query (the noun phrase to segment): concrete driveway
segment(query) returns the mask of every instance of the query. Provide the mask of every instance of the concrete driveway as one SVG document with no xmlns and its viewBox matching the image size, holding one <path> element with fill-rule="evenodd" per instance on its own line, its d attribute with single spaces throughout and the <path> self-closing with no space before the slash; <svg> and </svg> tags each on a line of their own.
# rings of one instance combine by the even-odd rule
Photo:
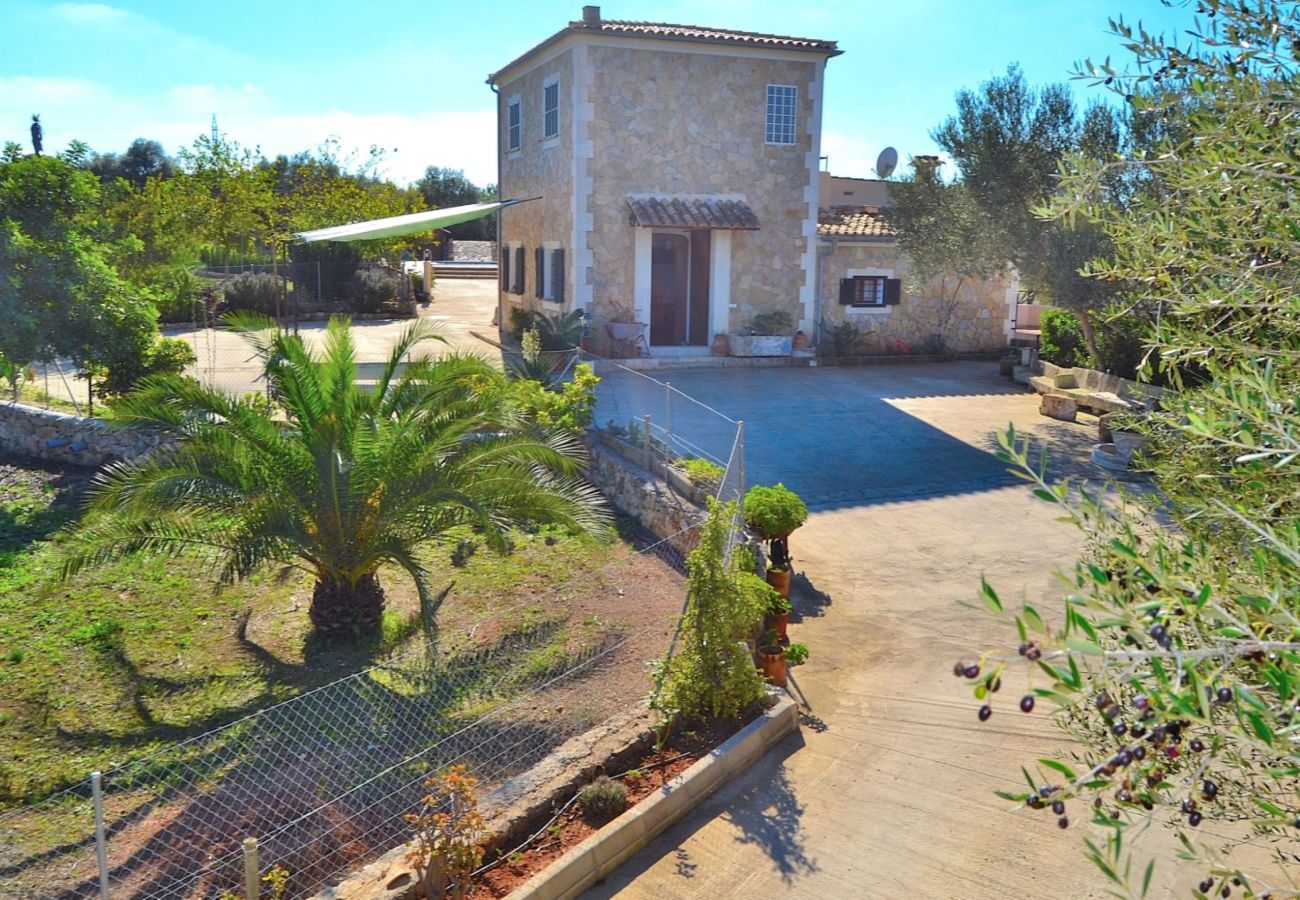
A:
<svg viewBox="0 0 1300 900">
<path fill-rule="evenodd" d="M 1023 673 L 1005 677 L 991 720 L 981 725 L 969 687 L 951 676 L 952 662 L 973 650 L 1014 643 L 1014 632 L 956 601 L 973 599 L 984 574 L 1008 603 L 1030 598 L 1043 613 L 1059 615 L 1062 590 L 1051 572 L 1076 558 L 1081 538 L 993 459 L 994 434 L 1011 421 L 1053 450 L 1056 470 L 1096 475 L 1085 456 L 1095 439 L 1092 430 L 1039 417 L 1036 397 L 998 377 L 992 363 L 953 364 L 850 369 L 681 370 L 663 378 L 746 424 L 749 483 L 782 481 L 807 497 L 815 512 L 790 541 L 796 568 L 792 638 L 810 645 L 811 661 L 795 673 L 811 708 L 799 734 L 650 845 L 586 896 L 653 900 L 755 896 L 838 898 L 906 898 L 1102 897 L 1107 887 L 1080 850 L 1091 810 L 1069 809 L 1074 825 L 1063 832 L 1049 813 L 1013 812 L 991 792 L 1023 783 L 1019 771 L 1062 744 L 1041 714 L 1024 715 L 1015 707 L 1026 686 Z M 1151 896 L 1187 895 L 1193 877 L 1172 886 L 1173 852 L 1152 842 L 1161 860 Z M 674 410 L 675 428 L 689 428 L 689 417 Z M 704 428 L 693 437 L 704 443 L 718 441 Z"/>
</svg>

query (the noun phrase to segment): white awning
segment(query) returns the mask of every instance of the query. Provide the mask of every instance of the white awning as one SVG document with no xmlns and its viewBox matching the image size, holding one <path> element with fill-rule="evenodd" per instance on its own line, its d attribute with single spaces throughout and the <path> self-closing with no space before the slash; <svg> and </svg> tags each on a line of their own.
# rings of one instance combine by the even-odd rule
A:
<svg viewBox="0 0 1300 900">
<path fill-rule="evenodd" d="M 369 240 L 400 236 L 438 229 L 484 217 L 504 207 L 526 201 L 513 199 L 509 200 L 446 208 L 295 233 L 303 242 L 330 241 L 343 242 Z"/>
</svg>

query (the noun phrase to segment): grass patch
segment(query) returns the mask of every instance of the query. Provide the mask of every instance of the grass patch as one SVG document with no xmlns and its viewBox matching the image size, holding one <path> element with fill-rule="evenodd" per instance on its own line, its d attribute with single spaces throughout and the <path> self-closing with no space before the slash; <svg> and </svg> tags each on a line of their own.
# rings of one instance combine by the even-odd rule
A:
<svg viewBox="0 0 1300 900">
<path fill-rule="evenodd" d="M 60 582 L 60 528 L 77 519 L 89 473 L 72 470 L 35 469 L 0 460 L 0 808 L 24 803 L 82 779 L 94 768 L 106 769 L 359 670 L 424 640 L 414 588 L 399 570 L 380 572 L 389 600 L 380 636 L 364 646 L 322 647 L 312 641 L 307 616 L 311 585 L 306 578 L 277 579 L 272 572 L 214 594 L 207 564 L 201 559 L 166 560 L 137 554 Z M 512 535 L 512 552 L 503 556 L 488 550 L 469 529 L 423 551 L 425 560 L 452 589 L 440 615 L 439 652 L 452 655 L 520 633 L 530 636 L 503 680 L 524 684 L 561 670 L 617 632 L 617 625 L 600 620 L 567 622 L 566 588 L 583 573 L 596 571 L 634 552 L 621 538 L 605 542 L 544 528 Z M 491 701 L 479 695 L 462 698 L 466 709 Z"/>
</svg>

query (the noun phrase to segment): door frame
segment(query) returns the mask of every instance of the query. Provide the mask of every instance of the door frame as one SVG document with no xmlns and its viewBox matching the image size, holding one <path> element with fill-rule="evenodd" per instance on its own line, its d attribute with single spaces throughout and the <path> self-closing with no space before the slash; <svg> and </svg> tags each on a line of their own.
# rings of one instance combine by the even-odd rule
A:
<svg viewBox="0 0 1300 900">
<path fill-rule="evenodd" d="M 708 353 L 712 334 L 727 332 L 732 304 L 730 289 L 731 278 L 732 232 L 726 229 L 710 229 L 710 258 L 708 334 L 704 345 L 688 345 L 690 350 Z M 657 231 L 668 233 L 683 233 L 680 229 L 658 229 L 646 227 L 634 227 L 633 296 L 635 321 L 649 325 L 650 315 L 653 234 Z M 681 345 L 659 345 L 687 350 Z"/>
</svg>

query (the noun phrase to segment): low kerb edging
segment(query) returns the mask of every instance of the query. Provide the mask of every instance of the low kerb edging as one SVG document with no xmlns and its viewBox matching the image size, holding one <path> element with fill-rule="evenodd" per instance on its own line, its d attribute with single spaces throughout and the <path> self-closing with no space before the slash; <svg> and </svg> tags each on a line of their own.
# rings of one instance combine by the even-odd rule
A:
<svg viewBox="0 0 1300 900">
<path fill-rule="evenodd" d="M 570 900 L 610 873 L 737 775 L 744 771 L 772 747 L 798 729 L 798 707 L 788 695 L 783 695 L 773 706 L 718 747 L 668 783 L 573 848 L 510 894 L 508 900 Z"/>
</svg>

